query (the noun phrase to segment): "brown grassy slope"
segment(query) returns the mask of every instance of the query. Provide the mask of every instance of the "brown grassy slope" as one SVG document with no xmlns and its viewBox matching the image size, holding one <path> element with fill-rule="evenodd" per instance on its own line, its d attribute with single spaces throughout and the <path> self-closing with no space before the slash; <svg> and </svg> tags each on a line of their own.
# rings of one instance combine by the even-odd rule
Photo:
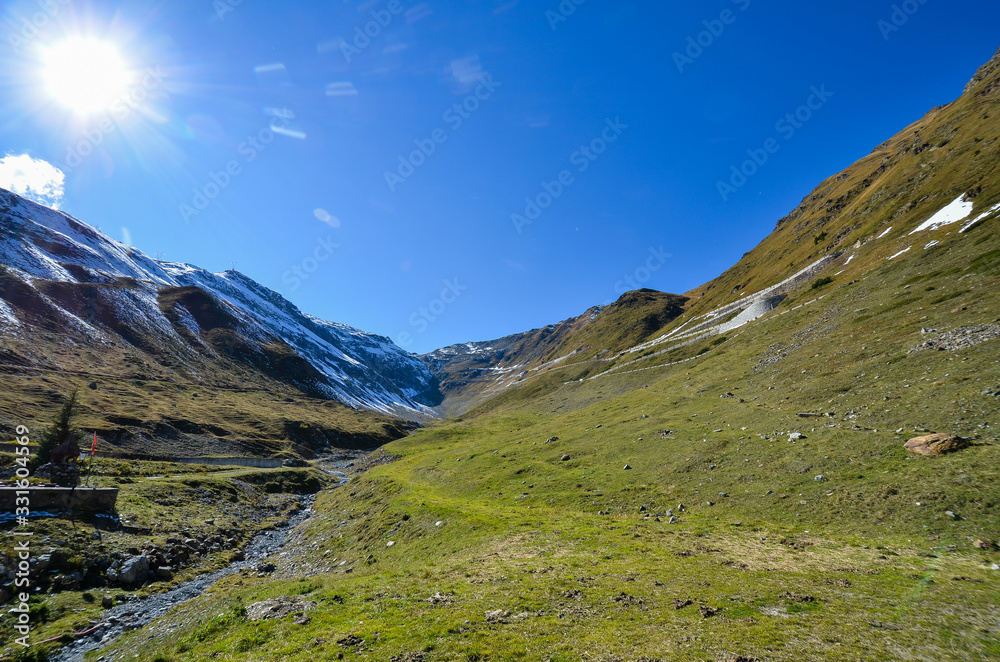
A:
<svg viewBox="0 0 1000 662">
<path fill-rule="evenodd" d="M 975 200 L 976 214 L 1000 200 L 1000 51 L 974 75 L 960 99 L 934 110 L 878 147 L 869 155 L 819 185 L 796 209 L 778 222 L 774 231 L 723 275 L 689 292 L 691 314 L 702 314 L 738 299 L 739 292 L 754 292 L 778 282 L 825 255 L 868 241 L 893 226 L 890 238 L 909 231 L 964 193 Z"/>
<path fill-rule="evenodd" d="M 592 308 L 579 316 L 542 328 L 484 343 L 477 343 L 479 351 L 470 354 L 464 344 L 443 349 L 426 356 L 425 360 L 441 381 L 441 387 L 447 399 L 440 411 L 449 415 L 456 415 L 511 384 L 537 375 L 567 362 L 603 365 L 602 359 L 647 340 L 661 328 L 683 313 L 684 297 L 650 290 L 640 290 L 627 293 L 614 303 L 602 308 Z M 499 374 L 494 368 L 500 368 L 505 371 Z"/>
</svg>

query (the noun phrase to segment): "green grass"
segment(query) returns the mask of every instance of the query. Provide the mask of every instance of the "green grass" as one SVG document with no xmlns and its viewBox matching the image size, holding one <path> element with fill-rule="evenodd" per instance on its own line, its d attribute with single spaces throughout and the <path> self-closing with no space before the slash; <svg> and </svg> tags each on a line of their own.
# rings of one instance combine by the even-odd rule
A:
<svg viewBox="0 0 1000 662">
<path fill-rule="evenodd" d="M 316 469 L 236 469 L 177 464 L 136 462 L 127 483 L 112 475 L 95 473 L 89 482 L 93 486 L 115 486 L 120 488 L 117 510 L 124 524 L 131 528 L 126 531 L 101 530 L 99 539 L 94 537 L 95 526 L 89 518 L 45 518 L 32 520 L 29 526 L 36 555 L 60 550 L 68 559 L 68 568 L 83 572 L 86 559 L 96 559 L 106 554 L 153 545 L 163 548 L 168 537 L 200 537 L 213 535 L 218 528 L 239 528 L 243 532 L 236 536 L 242 545 L 261 530 L 287 518 L 297 499 L 286 492 L 314 491 L 321 476 Z M 54 593 L 34 598 L 38 602 L 32 605 L 33 642 L 84 630 L 103 611 L 98 595 L 120 595 L 125 589 L 106 587 Z M 224 550 L 200 558 L 192 557 L 190 565 L 178 570 L 171 581 L 152 583 L 130 593 L 141 596 L 166 590 L 199 574 L 229 565 L 233 550 Z M 7 652 L 17 649 L 12 644 L 13 632 L 10 621 L 0 624 L 0 638 Z M 4 550 L 2 562 L 7 568 L 15 564 L 8 550 Z"/>
<path fill-rule="evenodd" d="M 345 488 L 320 494 L 312 522 L 291 550 L 300 578 L 233 577 L 164 620 L 176 638 L 130 634 L 111 650 L 136 652 L 138 658 L 260 660 L 388 659 L 423 652 L 428 660 L 716 660 L 737 653 L 766 660 L 981 660 L 996 654 L 993 632 L 1000 615 L 996 551 L 974 549 L 975 539 L 996 540 L 1000 531 L 1000 454 L 997 405 L 980 391 L 1000 385 L 996 340 L 957 352 L 915 352 L 923 327 L 943 329 L 993 322 L 1000 298 L 996 274 L 978 271 L 971 258 L 997 248 L 1000 236 L 977 248 L 960 235 L 918 259 L 873 262 L 862 274 L 830 284 L 823 299 L 781 315 L 781 308 L 712 348 L 712 338 L 682 349 L 688 361 L 666 366 L 669 352 L 580 383 L 581 366 L 566 366 L 525 380 L 458 419 L 435 424 L 385 448 L 401 458 L 357 477 Z M 236 623 L 197 642 L 189 637 L 220 614 L 280 595 L 302 595 L 318 604 L 306 626 L 287 618 L 258 624 Z M 970 449 L 940 458 L 916 458 L 902 449 L 905 439 L 929 431 L 953 432 L 974 439 Z M 336 644 L 351 634 L 364 640 L 360 648 Z M 487 622 L 486 613 L 508 611 L 503 623 Z M 700 605 L 719 610 L 703 619 Z M 675 611 L 675 599 L 695 603 Z M 807 436 L 792 444 L 790 431 Z M 668 508 L 680 519 L 669 525 Z"/>
<path fill-rule="evenodd" d="M 995 633 L 1000 622 L 999 553 L 972 543 L 1000 537 L 1000 420 L 996 398 L 981 392 L 1000 387 L 1000 361 L 995 340 L 954 352 L 911 351 L 927 337 L 923 330 L 996 323 L 1000 303 L 995 218 L 965 235 L 946 227 L 912 240 L 914 250 L 889 262 L 910 241 L 904 233 L 978 182 L 985 184 L 975 209 L 995 203 L 989 184 L 998 181 L 996 93 L 938 108 L 841 175 L 827 180 L 755 250 L 720 278 L 693 292 L 685 314 L 656 331 L 646 317 L 613 316 L 559 345 L 587 351 L 523 379 L 452 420 L 443 421 L 384 447 L 399 459 L 357 476 L 345 487 L 318 495 L 315 515 L 280 557 L 276 576 L 231 575 L 203 595 L 98 654 L 138 660 L 414 660 L 681 661 L 723 660 L 737 654 L 774 662 L 812 661 L 983 660 L 1000 656 Z M 816 237 L 826 235 L 832 248 L 856 255 L 832 265 L 820 292 L 803 283 L 775 312 L 725 337 L 643 355 L 604 352 L 675 327 L 690 318 L 781 280 L 821 256 Z M 248 605 L 277 596 L 302 596 L 317 604 L 304 625 L 287 618 L 251 623 L 241 617 Z M 916 457 L 902 448 L 907 437 L 946 431 L 971 439 L 970 448 L 940 458 Z M 157 493 L 136 494 L 136 509 L 151 518 Z M 948 149 L 913 149 L 914 136 Z M 933 251 L 920 248 L 932 238 L 941 242 Z"/>
</svg>

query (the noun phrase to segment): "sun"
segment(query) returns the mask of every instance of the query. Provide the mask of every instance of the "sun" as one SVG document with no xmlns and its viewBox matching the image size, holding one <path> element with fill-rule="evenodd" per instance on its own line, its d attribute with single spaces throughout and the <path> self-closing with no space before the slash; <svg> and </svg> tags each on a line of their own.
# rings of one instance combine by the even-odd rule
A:
<svg viewBox="0 0 1000 662">
<path fill-rule="evenodd" d="M 110 43 L 80 38 L 66 41 L 48 51 L 45 60 L 45 76 L 49 91 L 59 101 L 80 113 L 91 113 L 106 110 L 125 94 L 129 78 L 128 73 L 116 49 Z"/>
</svg>

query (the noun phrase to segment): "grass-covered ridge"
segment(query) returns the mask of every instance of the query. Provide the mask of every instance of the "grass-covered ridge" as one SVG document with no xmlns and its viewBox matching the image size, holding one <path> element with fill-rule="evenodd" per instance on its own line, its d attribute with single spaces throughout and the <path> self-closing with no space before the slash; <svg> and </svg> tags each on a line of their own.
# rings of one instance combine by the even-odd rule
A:
<svg viewBox="0 0 1000 662">
<path fill-rule="evenodd" d="M 657 347 L 640 355 L 602 353 L 600 345 L 617 337 L 610 330 L 567 359 L 525 376 L 455 419 L 441 422 L 384 447 L 397 461 L 376 466 L 342 488 L 318 496 L 315 516 L 291 544 L 274 577 L 230 577 L 203 597 L 105 651 L 107 660 L 312 660 L 630 662 L 758 659 L 765 662 L 1000 659 L 1000 615 L 1000 439 L 1000 333 L 1000 242 L 996 213 L 963 234 L 957 226 L 906 234 L 964 191 L 974 196 L 977 215 L 1000 200 L 995 120 L 998 67 L 990 66 L 959 102 L 935 111 L 843 174 L 828 181 L 735 268 L 693 295 L 683 321 L 780 281 L 828 251 L 845 253 L 795 290 L 772 312 L 744 327 L 679 348 Z M 902 448 L 909 436 L 946 431 L 969 439 L 969 448 L 943 457 L 916 457 Z M 301 615 L 249 622 L 246 608 L 276 596 L 302 601 Z M 559 340 L 562 347 L 587 331 L 585 324 Z"/>
<path fill-rule="evenodd" d="M 666 354 L 584 382 L 545 377 L 500 396 L 478 416 L 441 423 L 384 447 L 399 459 L 358 476 L 345 488 L 319 495 L 316 516 L 279 565 L 278 579 L 231 578 L 202 599 L 113 648 L 138 653 L 138 660 L 287 659 L 430 660 L 724 660 L 736 654 L 763 660 L 981 660 L 1000 655 L 992 633 L 1000 619 L 1000 553 L 974 545 L 1000 538 L 1000 454 L 996 395 L 1000 388 L 997 339 L 954 351 L 911 351 L 932 335 L 961 326 L 979 327 L 997 322 L 999 268 L 978 269 L 978 256 L 997 250 L 1000 241 L 992 220 L 936 249 L 898 261 L 873 260 L 852 277 L 842 273 L 817 292 L 808 282 L 775 312 L 718 343 L 691 346 L 688 361 L 665 366 Z M 205 625 L 266 598 L 296 595 L 316 604 L 303 626 L 290 617 L 257 623 L 229 620 L 224 628 Z M 902 449 L 905 439 L 926 432 L 958 433 L 972 440 L 971 448 L 943 458 L 916 458 Z"/>
</svg>

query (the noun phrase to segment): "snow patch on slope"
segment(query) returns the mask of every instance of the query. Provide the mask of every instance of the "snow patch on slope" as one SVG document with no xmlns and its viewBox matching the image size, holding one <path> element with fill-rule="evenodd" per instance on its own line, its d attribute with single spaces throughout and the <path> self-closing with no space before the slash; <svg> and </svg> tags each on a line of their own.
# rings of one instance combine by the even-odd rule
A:
<svg viewBox="0 0 1000 662">
<path fill-rule="evenodd" d="M 327 378 L 329 384 L 316 386 L 351 407 L 370 409 L 392 415 L 433 414 L 432 410 L 416 400 L 434 384 L 434 378 L 424 363 L 416 356 L 398 347 L 388 338 L 306 315 L 276 292 L 235 271 L 214 274 L 193 265 L 154 260 L 62 212 L 55 211 L 0 189 L 0 263 L 10 265 L 12 273 L 30 286 L 37 279 L 65 282 L 112 282 L 123 277 L 136 281 L 130 289 L 108 288 L 106 293 L 117 316 L 170 342 L 187 343 L 160 310 L 156 294 L 165 287 L 196 286 L 215 296 L 238 322 L 240 333 L 262 345 L 282 340 Z M 100 325 L 96 327 L 52 303 L 72 325 L 91 337 L 104 341 L 110 338 Z M 190 312 L 177 305 L 180 324 L 199 339 L 200 329 Z M 3 323 L 12 326 L 17 318 L 0 308 Z"/>
<path fill-rule="evenodd" d="M 964 195 L 961 196 L 909 233 L 910 235 L 927 230 L 934 230 L 966 219 L 973 212 L 973 201 L 965 202 Z"/>
<path fill-rule="evenodd" d="M 0 326 L 13 327 L 18 327 L 22 325 L 14 313 L 13 309 L 2 299 L 0 299 Z"/>
<path fill-rule="evenodd" d="M 999 203 L 963 226 L 959 232 L 960 234 L 965 232 L 978 223 L 994 214 L 1000 210 L 1000 203 Z"/>
</svg>

